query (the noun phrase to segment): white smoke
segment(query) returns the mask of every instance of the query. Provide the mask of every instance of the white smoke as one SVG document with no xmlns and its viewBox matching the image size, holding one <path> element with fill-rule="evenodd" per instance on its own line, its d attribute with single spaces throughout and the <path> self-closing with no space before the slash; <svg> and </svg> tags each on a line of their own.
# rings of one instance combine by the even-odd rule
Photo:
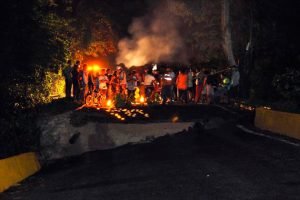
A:
<svg viewBox="0 0 300 200">
<path fill-rule="evenodd" d="M 116 61 L 118 63 L 124 63 L 126 67 L 138 66 L 142 66 L 149 63 L 168 62 L 173 60 L 174 58 L 183 47 L 183 43 L 180 36 L 178 29 L 179 29 L 179 22 L 175 15 L 170 12 L 168 8 L 169 4 L 170 3 L 161 5 L 151 14 L 142 18 L 134 19 L 129 29 L 129 33 L 131 34 L 131 38 L 125 38 L 121 40 L 118 44 L 119 52 Z"/>
</svg>

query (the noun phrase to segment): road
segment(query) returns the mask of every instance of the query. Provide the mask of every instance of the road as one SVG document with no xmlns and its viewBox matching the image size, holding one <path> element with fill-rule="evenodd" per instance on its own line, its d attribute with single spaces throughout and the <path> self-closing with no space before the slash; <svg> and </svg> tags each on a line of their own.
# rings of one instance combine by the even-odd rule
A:
<svg viewBox="0 0 300 200">
<path fill-rule="evenodd" d="M 273 199 L 285 200 L 292 199 L 300 199 L 300 147 L 269 138 L 251 134 L 244 131 L 237 127 L 240 122 L 236 120 L 232 120 L 215 129 L 205 130 L 199 125 L 192 129 L 170 136 L 164 136 L 152 142 L 132 145 L 126 145 L 112 150 L 89 152 L 79 156 L 58 160 L 44 167 L 42 171 L 26 180 L 18 186 L 9 190 L 0 196 L 4 200 L 13 199 L 36 200 L 125 200 L 145 200 L 168 199 L 176 200 L 209 199 L 219 199 L 223 200 L 230 199 L 260 199 L 264 200 Z"/>
</svg>

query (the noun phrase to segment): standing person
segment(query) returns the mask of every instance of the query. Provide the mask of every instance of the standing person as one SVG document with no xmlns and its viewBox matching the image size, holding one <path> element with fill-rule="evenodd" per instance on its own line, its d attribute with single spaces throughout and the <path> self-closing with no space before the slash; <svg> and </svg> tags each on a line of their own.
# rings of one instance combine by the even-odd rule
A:
<svg viewBox="0 0 300 200">
<path fill-rule="evenodd" d="M 187 96 L 188 80 L 188 76 L 185 71 L 186 70 L 180 70 L 178 75 L 176 83 L 178 91 L 179 91 L 179 98 L 182 102 L 187 103 Z"/>
<path fill-rule="evenodd" d="M 200 102 L 201 104 L 202 102 L 202 94 L 204 79 L 204 75 L 202 71 L 203 70 L 201 70 L 197 68 L 196 72 L 195 81 L 195 96 L 194 101 L 196 104 Z"/>
<path fill-rule="evenodd" d="M 93 80 L 93 73 L 89 70 L 87 70 L 88 74 L 88 93 L 92 94 L 93 92 L 94 85 Z"/>
<path fill-rule="evenodd" d="M 136 77 L 137 81 L 137 87 L 140 87 L 141 85 L 142 80 L 142 76 L 140 72 L 138 71 L 133 71 L 135 72 L 134 76 Z"/>
<path fill-rule="evenodd" d="M 237 67 L 235 66 L 234 65 L 231 77 L 230 90 L 230 92 L 229 90 L 231 100 L 234 101 L 237 97 L 238 99 L 239 90 L 239 86 L 240 74 Z"/>
<path fill-rule="evenodd" d="M 221 73 L 220 76 L 220 81 L 219 86 L 215 94 L 215 98 L 219 97 L 219 103 L 223 103 L 227 104 L 228 102 L 228 91 L 230 88 L 230 80 L 229 78 L 225 76 L 225 73 Z"/>
<path fill-rule="evenodd" d="M 140 91 L 141 95 L 146 96 L 145 87 L 145 77 L 148 73 L 149 69 L 148 71 L 148 68 L 144 68 L 141 73 L 141 80 Z"/>
<path fill-rule="evenodd" d="M 80 87 L 79 78 L 80 80 L 79 73 L 80 61 L 77 60 L 73 68 L 72 73 L 73 90 L 73 95 L 74 101 L 78 101 L 80 96 Z"/>
<path fill-rule="evenodd" d="M 214 79 L 213 74 L 208 71 L 206 73 L 206 77 L 204 81 L 205 82 L 204 85 L 205 85 L 206 97 L 207 104 L 211 104 L 213 102 L 214 98 L 214 90 L 213 85 Z"/>
<path fill-rule="evenodd" d="M 176 75 L 174 71 L 170 67 L 166 68 L 169 70 L 169 73 L 172 79 L 171 94 L 171 100 L 173 103 L 176 99 L 176 88 L 175 90 L 176 86 Z"/>
<path fill-rule="evenodd" d="M 161 78 L 162 92 L 161 90 L 163 102 L 162 103 L 163 105 L 166 104 L 167 100 L 169 99 L 172 104 L 172 91 L 173 81 L 174 83 L 172 76 L 171 70 L 172 69 L 168 68 L 167 67 L 166 72 Z"/>
<path fill-rule="evenodd" d="M 99 84 L 99 88 L 100 94 L 106 98 L 107 98 L 107 89 L 108 89 L 107 85 L 108 81 L 109 81 L 107 76 L 106 75 L 106 70 L 104 69 L 102 69 L 99 76 L 98 75 Z"/>
<path fill-rule="evenodd" d="M 147 98 L 151 98 L 150 97 L 154 88 L 153 83 L 155 81 L 155 77 L 151 74 L 150 73 L 148 70 L 147 73 L 144 77 L 144 79 L 145 93 Z"/>
<path fill-rule="evenodd" d="M 99 80 L 99 72 L 97 71 L 92 71 L 91 74 L 92 79 L 93 91 L 91 92 L 99 92 L 100 83 Z"/>
<path fill-rule="evenodd" d="M 108 78 L 110 82 L 112 74 L 111 72 L 111 69 L 107 68 L 109 69 L 106 69 L 106 72 L 105 74 Z"/>
<path fill-rule="evenodd" d="M 194 74 L 191 68 L 190 68 L 187 75 L 188 77 L 188 90 L 187 88 L 188 94 L 188 100 L 189 102 L 193 100 L 194 97 L 193 90 L 194 92 L 193 87 Z"/>
<path fill-rule="evenodd" d="M 134 96 L 135 90 L 137 86 L 137 77 L 135 75 L 136 73 L 137 72 L 133 71 L 130 73 L 129 74 L 127 81 L 128 98 L 130 100 L 134 100 Z"/>
<path fill-rule="evenodd" d="M 89 73 L 87 69 L 87 64 L 84 64 L 83 67 L 81 75 L 80 73 L 81 79 L 81 92 L 80 97 L 83 102 L 85 102 L 85 99 L 88 93 L 89 87 Z"/>
<path fill-rule="evenodd" d="M 119 89 L 119 80 L 117 76 L 117 71 L 114 71 L 111 77 L 110 83 L 111 87 L 111 93 L 109 98 L 111 98 L 115 96 L 117 93 L 118 95 Z"/>
<path fill-rule="evenodd" d="M 68 59 L 67 64 L 66 68 L 63 71 L 63 75 L 65 78 L 65 88 L 66 98 L 69 99 L 71 98 L 72 81 L 72 64 L 71 60 L 69 60 Z"/>
<path fill-rule="evenodd" d="M 112 75 L 111 73 L 111 69 L 107 68 L 109 69 L 106 69 L 106 73 L 105 74 L 108 79 L 107 86 L 107 97 L 110 97 L 111 95 L 111 87 L 110 83 Z"/>
<path fill-rule="evenodd" d="M 122 67 L 118 66 L 117 69 L 120 87 L 121 91 L 119 92 L 124 96 L 126 96 L 126 83 L 127 85 L 126 73 Z"/>
</svg>

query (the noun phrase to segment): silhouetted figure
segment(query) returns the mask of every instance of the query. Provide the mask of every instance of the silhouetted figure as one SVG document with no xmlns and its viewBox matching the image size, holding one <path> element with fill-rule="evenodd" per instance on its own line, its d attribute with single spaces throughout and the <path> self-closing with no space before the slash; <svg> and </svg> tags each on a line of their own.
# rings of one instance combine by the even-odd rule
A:
<svg viewBox="0 0 300 200">
<path fill-rule="evenodd" d="M 69 60 L 68 59 L 67 64 L 66 68 L 63 70 L 63 74 L 65 78 L 65 88 L 66 98 L 71 98 L 71 94 L 72 82 L 72 64 L 71 60 Z"/>
<path fill-rule="evenodd" d="M 80 80 L 79 73 L 80 61 L 76 61 L 76 62 L 73 68 L 72 73 L 73 90 L 73 97 L 75 101 L 79 100 L 80 96 L 80 89 L 79 78 Z"/>
</svg>

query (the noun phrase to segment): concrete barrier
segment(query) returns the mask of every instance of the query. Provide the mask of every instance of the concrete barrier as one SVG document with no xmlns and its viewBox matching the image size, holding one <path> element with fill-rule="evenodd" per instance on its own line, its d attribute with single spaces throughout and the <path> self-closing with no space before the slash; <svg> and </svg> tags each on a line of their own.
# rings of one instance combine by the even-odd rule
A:
<svg viewBox="0 0 300 200">
<path fill-rule="evenodd" d="M 30 153 L 26 153 L 15 156 L 0 160 L 0 192 L 2 192 L 7 189 L 11 186 L 21 181 L 39 171 L 41 167 L 35 153 L 31 152 Z"/>
<path fill-rule="evenodd" d="M 294 138 L 300 140 L 300 114 L 297 114 L 282 112 L 270 110 L 263 108 L 256 108 L 255 126 L 261 129 L 270 131 L 276 133 Z"/>
</svg>

